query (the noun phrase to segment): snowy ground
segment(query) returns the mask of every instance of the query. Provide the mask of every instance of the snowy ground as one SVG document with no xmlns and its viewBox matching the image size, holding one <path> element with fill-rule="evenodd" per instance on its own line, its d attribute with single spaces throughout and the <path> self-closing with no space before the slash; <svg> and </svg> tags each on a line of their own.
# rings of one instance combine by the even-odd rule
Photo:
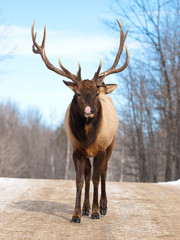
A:
<svg viewBox="0 0 180 240">
<path fill-rule="evenodd" d="M 167 185 L 165 184 L 171 185 L 180 186 L 180 179 L 176 181 L 163 182 L 159 182 L 159 184 L 164 184 Z"/>
</svg>

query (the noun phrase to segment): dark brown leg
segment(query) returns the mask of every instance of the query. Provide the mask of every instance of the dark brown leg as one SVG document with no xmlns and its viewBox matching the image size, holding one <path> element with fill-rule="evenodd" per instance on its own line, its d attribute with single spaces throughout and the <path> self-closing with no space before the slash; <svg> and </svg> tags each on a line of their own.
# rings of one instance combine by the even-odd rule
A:
<svg viewBox="0 0 180 240">
<path fill-rule="evenodd" d="M 93 198 L 92 213 L 91 218 L 94 219 L 99 219 L 100 217 L 99 213 L 98 198 L 98 187 L 100 179 L 100 178 L 102 167 L 103 162 L 105 158 L 106 153 L 102 151 L 101 153 L 100 151 L 94 159 L 93 164 L 93 177 L 92 177 L 94 188 L 94 194 Z"/>
<path fill-rule="evenodd" d="M 107 148 L 106 153 L 105 162 L 104 160 L 101 174 L 101 191 L 100 208 L 100 214 L 102 215 L 106 215 L 107 211 L 107 205 L 106 188 L 106 181 L 107 165 L 113 150 L 114 146 L 115 139 L 114 139 L 110 146 Z"/>
<path fill-rule="evenodd" d="M 106 180 L 107 164 L 103 169 L 101 175 L 101 192 L 100 207 L 100 214 L 102 215 L 106 215 L 107 211 L 107 204 L 106 189 Z"/>
<path fill-rule="evenodd" d="M 85 163 L 85 196 L 84 200 L 83 209 L 82 215 L 85 216 L 89 216 L 90 205 L 89 198 L 90 181 L 91 175 L 91 166 L 89 158 L 86 158 Z"/>
<path fill-rule="evenodd" d="M 80 223 L 81 215 L 81 196 L 84 179 L 85 163 L 85 158 L 82 157 L 79 152 L 74 152 L 73 155 L 73 160 L 75 165 L 76 173 L 76 199 L 74 213 L 72 217 L 72 218 L 71 222 L 78 223 Z"/>
</svg>

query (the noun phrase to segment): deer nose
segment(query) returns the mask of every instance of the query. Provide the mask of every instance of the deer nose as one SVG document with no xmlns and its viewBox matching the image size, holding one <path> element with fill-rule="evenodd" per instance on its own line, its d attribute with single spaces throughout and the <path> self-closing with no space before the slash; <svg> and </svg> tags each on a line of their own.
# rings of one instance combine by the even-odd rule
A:
<svg viewBox="0 0 180 240">
<path fill-rule="evenodd" d="M 86 118 L 93 118 L 95 113 L 96 109 L 95 107 L 86 106 L 84 110 L 84 113 Z"/>
<path fill-rule="evenodd" d="M 91 114 L 91 107 L 90 106 L 86 106 L 84 110 L 84 113 L 87 115 Z"/>
</svg>

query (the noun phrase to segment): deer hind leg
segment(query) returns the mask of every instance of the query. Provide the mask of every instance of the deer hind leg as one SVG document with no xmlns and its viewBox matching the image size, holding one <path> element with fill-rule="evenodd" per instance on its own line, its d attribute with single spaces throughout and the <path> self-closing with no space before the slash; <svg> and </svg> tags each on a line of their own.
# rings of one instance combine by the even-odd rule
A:
<svg viewBox="0 0 180 240">
<path fill-rule="evenodd" d="M 82 215 L 85 216 L 89 216 L 90 205 L 89 198 L 90 181 L 91 175 L 91 166 L 89 158 L 86 158 L 85 163 L 85 174 L 84 172 L 85 178 L 85 195 L 83 207 L 82 211 Z"/>
<path fill-rule="evenodd" d="M 81 217 L 81 196 L 83 185 L 84 180 L 85 162 L 85 158 L 82 157 L 80 153 L 76 151 L 76 152 L 73 153 L 73 160 L 75 165 L 76 173 L 76 198 L 75 207 L 71 222 L 78 223 L 80 223 Z"/>
<path fill-rule="evenodd" d="M 102 151 L 97 154 L 98 155 L 94 158 L 93 165 L 93 174 L 92 179 L 94 187 L 94 193 L 93 198 L 92 211 L 91 218 L 94 219 L 99 219 L 100 217 L 99 213 L 98 196 L 98 187 L 100 179 L 101 172 L 102 168 L 102 164 L 105 158 L 106 151 Z"/>
<path fill-rule="evenodd" d="M 111 144 L 106 150 L 106 155 L 105 159 L 103 163 L 101 174 L 101 190 L 100 207 L 100 214 L 102 215 L 106 215 L 107 211 L 107 204 L 106 187 L 106 181 L 107 165 L 113 150 L 115 141 L 115 138 L 114 138 Z"/>
</svg>

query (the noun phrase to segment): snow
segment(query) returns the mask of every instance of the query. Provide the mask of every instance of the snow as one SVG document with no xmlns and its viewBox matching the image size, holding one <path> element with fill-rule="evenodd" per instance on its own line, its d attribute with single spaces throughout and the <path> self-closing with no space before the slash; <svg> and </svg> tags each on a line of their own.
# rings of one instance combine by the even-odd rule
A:
<svg viewBox="0 0 180 240">
<path fill-rule="evenodd" d="M 173 185 L 177 186 L 178 184 L 180 187 L 180 178 L 179 180 L 166 182 L 160 182 L 157 184 L 162 184 Z"/>
</svg>

